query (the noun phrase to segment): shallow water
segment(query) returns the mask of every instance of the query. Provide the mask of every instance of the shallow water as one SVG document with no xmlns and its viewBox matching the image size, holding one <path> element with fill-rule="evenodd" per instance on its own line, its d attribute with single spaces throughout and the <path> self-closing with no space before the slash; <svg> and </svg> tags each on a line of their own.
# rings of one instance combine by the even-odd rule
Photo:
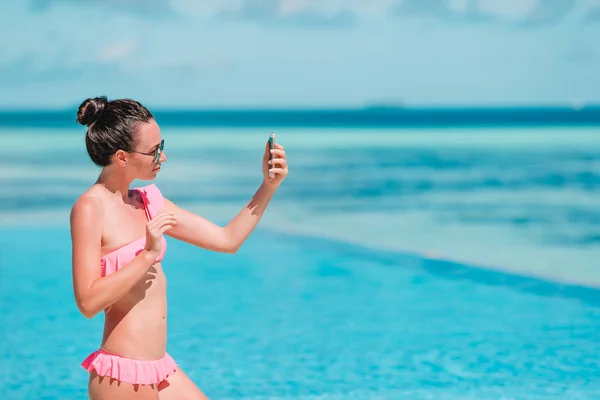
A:
<svg viewBox="0 0 600 400">
<path fill-rule="evenodd" d="M 325 395 L 352 398 L 484 398 L 488 399 L 591 398 L 600 394 L 596 354 L 600 351 L 600 294 L 553 289 L 538 283 L 473 274 L 467 268 L 390 253 L 375 255 L 371 250 L 305 237 L 295 237 L 259 230 L 235 256 L 210 253 L 171 240 L 164 264 L 169 282 L 169 352 L 210 398 L 330 398 Z M 0 242 L 4 251 L 3 265 L 16 266 L 2 270 L 2 317 L 9 328 L 3 347 L 4 391 L 11 398 L 81 398 L 85 393 L 86 373 L 78 364 L 100 344 L 102 316 L 88 320 L 79 315 L 72 301 L 67 230 L 50 228 L 35 230 L 1 231 Z"/>
<path fill-rule="evenodd" d="M 337 130 L 301 129 L 278 132 L 278 139 L 286 146 L 292 172 L 279 192 L 262 224 L 276 229 L 338 239 L 377 248 L 432 254 L 441 257 L 518 273 L 584 285 L 600 286 L 600 274 L 594 264 L 600 256 L 600 209 L 597 205 L 600 177 L 599 139 L 596 128 L 543 128 L 497 129 Z M 238 212 L 260 184 L 260 161 L 267 133 L 257 129 L 197 129 L 163 128 L 168 160 L 156 181 L 167 197 L 210 218 L 226 221 Z M 0 195 L 0 224 L 55 224 L 63 222 L 74 199 L 93 182 L 98 173 L 86 156 L 82 130 L 0 129 L 0 138 L 11 143 L 11 149 L 0 162 L 0 182 L 5 190 Z"/>
</svg>

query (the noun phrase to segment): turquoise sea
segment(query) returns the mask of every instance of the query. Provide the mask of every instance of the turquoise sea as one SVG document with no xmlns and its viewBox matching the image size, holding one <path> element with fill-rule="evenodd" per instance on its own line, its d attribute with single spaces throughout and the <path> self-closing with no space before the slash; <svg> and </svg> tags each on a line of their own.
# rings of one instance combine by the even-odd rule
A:
<svg viewBox="0 0 600 400">
<path fill-rule="evenodd" d="M 600 125 L 532 124 L 525 126 L 325 126 L 282 126 L 274 131 L 288 153 L 290 172 L 256 231 L 236 255 L 216 254 L 169 239 L 169 249 L 164 264 L 169 286 L 169 352 L 211 399 L 384 399 L 571 400 L 600 398 L 600 271 L 597 264 L 600 257 Z M 78 313 L 72 295 L 68 215 L 71 204 L 95 179 L 98 173 L 85 154 L 84 130 L 66 125 L 9 123 L 0 128 L 0 139 L 5 144 L 0 168 L 0 314 L 3 338 L 0 342 L 0 392 L 3 399 L 82 399 L 87 391 L 87 373 L 78 364 L 100 344 L 103 316 L 88 320 Z M 167 124 L 162 129 L 168 160 L 155 182 L 166 197 L 218 223 L 225 224 L 245 205 L 261 182 L 260 162 L 270 127 L 251 126 L 202 126 Z"/>
</svg>

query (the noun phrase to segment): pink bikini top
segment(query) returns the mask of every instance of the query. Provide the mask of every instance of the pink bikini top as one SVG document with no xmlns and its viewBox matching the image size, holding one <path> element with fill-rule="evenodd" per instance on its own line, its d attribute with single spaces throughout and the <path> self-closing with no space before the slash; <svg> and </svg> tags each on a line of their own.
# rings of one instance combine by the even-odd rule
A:
<svg viewBox="0 0 600 400">
<path fill-rule="evenodd" d="M 134 241 L 124 245 L 101 257 L 101 276 L 109 275 L 115 272 L 135 258 L 144 248 L 146 239 L 145 235 Z M 161 210 L 164 204 L 164 199 L 161 193 L 154 183 L 146 186 L 138 188 L 134 188 L 142 197 L 147 218 L 149 220 Z M 162 261 L 166 251 L 167 244 L 164 236 L 161 236 L 161 251 L 156 260 L 158 262 Z"/>
</svg>

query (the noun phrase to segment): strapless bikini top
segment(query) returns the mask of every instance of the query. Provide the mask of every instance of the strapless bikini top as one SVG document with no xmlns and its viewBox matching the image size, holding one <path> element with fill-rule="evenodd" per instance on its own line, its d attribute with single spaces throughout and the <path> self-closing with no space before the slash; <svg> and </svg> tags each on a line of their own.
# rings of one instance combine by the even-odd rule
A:
<svg viewBox="0 0 600 400">
<path fill-rule="evenodd" d="M 106 276 L 113 273 L 134 259 L 145 247 L 146 238 L 145 235 L 140 238 L 132 242 L 126 244 L 112 251 L 101 258 L 101 276 Z M 141 195 L 147 219 L 150 220 L 161 210 L 164 204 L 164 199 L 160 191 L 154 183 L 140 188 L 133 188 Z M 155 261 L 161 262 L 165 254 L 167 244 L 164 236 L 161 236 L 161 251 Z"/>
</svg>

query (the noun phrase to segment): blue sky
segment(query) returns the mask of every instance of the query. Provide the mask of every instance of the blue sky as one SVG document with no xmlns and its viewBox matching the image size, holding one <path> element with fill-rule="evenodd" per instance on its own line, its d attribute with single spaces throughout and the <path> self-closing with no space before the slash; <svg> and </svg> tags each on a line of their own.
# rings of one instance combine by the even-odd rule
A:
<svg viewBox="0 0 600 400">
<path fill-rule="evenodd" d="M 89 96 L 134 97 L 153 107 L 297 107 L 358 106 L 381 102 L 411 105 L 479 105 L 566 104 L 573 102 L 600 102 L 600 0 L 201 0 L 4 0 L 0 14 L 0 108 L 48 107 L 70 107 Z"/>
</svg>

